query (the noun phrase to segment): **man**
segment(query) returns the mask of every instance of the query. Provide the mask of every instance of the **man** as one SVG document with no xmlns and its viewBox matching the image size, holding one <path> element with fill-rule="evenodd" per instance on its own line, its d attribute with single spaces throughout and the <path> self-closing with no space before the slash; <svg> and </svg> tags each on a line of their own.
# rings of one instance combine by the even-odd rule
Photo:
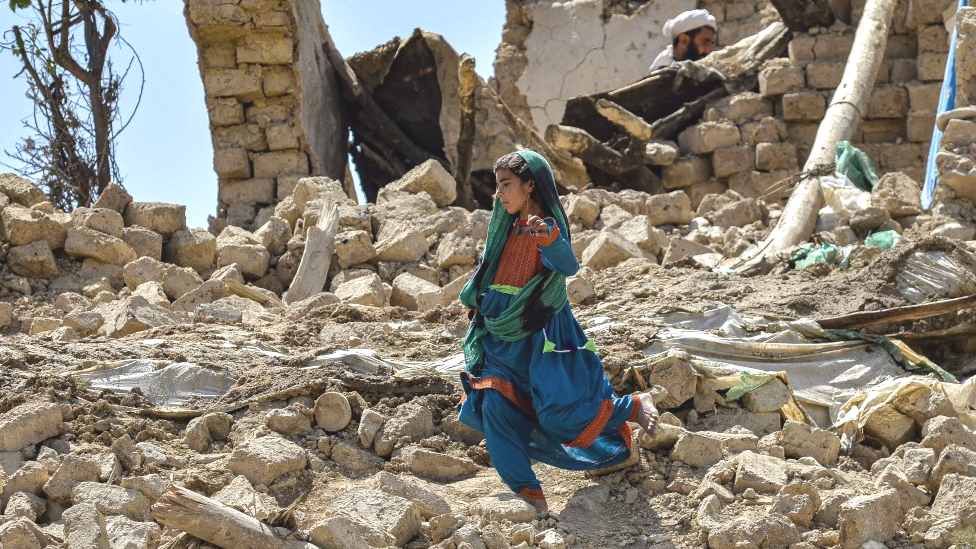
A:
<svg viewBox="0 0 976 549">
<path fill-rule="evenodd" d="M 649 68 L 649 72 L 668 65 L 676 61 L 693 60 L 698 60 L 706 56 L 714 49 L 717 27 L 716 19 L 704 8 L 684 12 L 672 19 L 668 19 L 663 27 L 663 34 L 672 40 L 672 44 L 659 54 Z"/>
</svg>

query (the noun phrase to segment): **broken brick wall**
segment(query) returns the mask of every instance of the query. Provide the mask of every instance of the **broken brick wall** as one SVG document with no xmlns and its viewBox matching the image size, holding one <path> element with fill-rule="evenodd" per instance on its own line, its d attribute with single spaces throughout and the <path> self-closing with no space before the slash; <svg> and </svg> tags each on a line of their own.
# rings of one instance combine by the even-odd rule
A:
<svg viewBox="0 0 976 549">
<path fill-rule="evenodd" d="M 219 182 L 217 217 L 211 219 L 211 230 L 218 231 L 227 224 L 251 228 L 259 226 L 271 216 L 274 204 L 290 194 L 299 178 L 311 175 L 323 175 L 341 179 L 345 169 L 346 129 L 342 114 L 339 92 L 333 69 L 321 50 L 327 34 L 318 0 L 256 1 L 231 3 L 208 0 L 185 0 L 184 11 L 191 36 L 197 45 L 214 147 L 214 166 Z"/>
</svg>

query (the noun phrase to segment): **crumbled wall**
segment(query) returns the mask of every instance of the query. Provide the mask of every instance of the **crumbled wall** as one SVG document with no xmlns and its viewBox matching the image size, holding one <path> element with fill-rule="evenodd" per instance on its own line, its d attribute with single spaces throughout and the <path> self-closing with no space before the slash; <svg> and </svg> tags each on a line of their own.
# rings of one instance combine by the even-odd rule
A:
<svg viewBox="0 0 976 549">
<path fill-rule="evenodd" d="M 214 166 L 219 182 L 217 218 L 211 221 L 212 229 L 217 230 L 228 224 L 251 228 L 269 217 L 275 203 L 289 194 L 299 178 L 311 175 L 324 175 L 341 179 L 344 171 L 346 131 L 334 71 L 321 50 L 327 34 L 318 0 L 261 0 L 233 3 L 210 0 L 184 0 L 186 18 L 190 33 L 198 48 L 200 69 L 206 95 L 214 149 Z"/>
</svg>

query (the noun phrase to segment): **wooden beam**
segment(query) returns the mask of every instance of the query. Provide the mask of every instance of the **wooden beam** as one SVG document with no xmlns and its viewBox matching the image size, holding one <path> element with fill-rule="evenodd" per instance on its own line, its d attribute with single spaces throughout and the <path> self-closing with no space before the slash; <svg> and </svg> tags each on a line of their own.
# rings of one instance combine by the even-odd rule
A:
<svg viewBox="0 0 976 549">
<path fill-rule="evenodd" d="M 603 116 L 609 121 L 625 131 L 633 137 L 637 139 L 645 142 L 651 139 L 653 134 L 652 127 L 643 119 L 617 104 L 607 99 L 597 99 L 596 106 L 597 112 Z"/>
<path fill-rule="evenodd" d="M 454 173 L 457 189 L 456 204 L 467 209 L 472 210 L 476 207 L 470 182 L 470 176 L 473 148 L 476 132 L 476 127 L 474 102 L 477 79 L 475 71 L 475 59 L 466 53 L 460 57 L 458 72 L 459 82 L 459 95 L 461 111 L 461 120 L 459 136 L 457 143 L 457 163 Z"/>
<path fill-rule="evenodd" d="M 289 288 L 283 297 L 284 304 L 290 305 L 321 292 L 327 281 L 332 255 L 335 249 L 335 236 L 337 231 L 339 218 L 337 204 L 332 203 L 320 217 L 317 224 L 307 229 L 305 248 L 295 276 Z"/>
<path fill-rule="evenodd" d="M 585 163 L 616 178 L 629 188 L 655 194 L 663 190 L 660 179 L 644 165 L 644 150 L 646 142 L 632 139 L 627 151 L 622 153 L 604 144 L 584 130 L 575 127 L 551 124 L 546 130 L 546 140 L 553 146 L 567 151 L 579 158 Z"/>
<path fill-rule="evenodd" d="M 976 307 L 976 295 L 916 305 L 886 309 L 877 311 L 866 311 L 835 317 L 824 318 L 816 321 L 823 329 L 859 329 L 909 320 L 925 318 Z"/>
</svg>

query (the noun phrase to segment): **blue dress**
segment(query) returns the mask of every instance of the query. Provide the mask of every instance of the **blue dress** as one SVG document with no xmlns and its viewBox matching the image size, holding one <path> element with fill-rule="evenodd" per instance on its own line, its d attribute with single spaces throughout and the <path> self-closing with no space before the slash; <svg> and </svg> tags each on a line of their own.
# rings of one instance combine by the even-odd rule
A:
<svg viewBox="0 0 976 549">
<path fill-rule="evenodd" d="M 592 342 L 586 336 L 567 303 L 542 329 L 519 341 L 505 341 L 490 333 L 482 339 L 486 357 L 483 369 L 477 378 L 465 372 L 462 376 L 464 395 L 459 416 L 461 422 L 484 433 L 490 457 L 501 478 L 515 492 L 534 498 L 544 498 L 540 483 L 531 468 L 531 459 L 569 470 L 595 470 L 619 464 L 630 458 L 631 430 L 626 421 L 633 421 L 637 406 L 632 396 L 616 397 Z M 541 264 L 566 276 L 574 276 L 579 267 L 568 241 L 560 235 L 553 239 L 537 238 L 529 250 L 541 256 Z M 491 285 L 481 301 L 480 313 L 488 319 L 498 317 L 510 304 L 518 290 L 509 285 Z M 525 266 L 512 264 L 511 257 L 523 257 L 517 252 L 500 262 L 495 280 L 502 278 L 505 269 L 519 269 Z M 505 247 L 520 245 L 519 238 L 530 238 L 514 230 Z"/>
</svg>

